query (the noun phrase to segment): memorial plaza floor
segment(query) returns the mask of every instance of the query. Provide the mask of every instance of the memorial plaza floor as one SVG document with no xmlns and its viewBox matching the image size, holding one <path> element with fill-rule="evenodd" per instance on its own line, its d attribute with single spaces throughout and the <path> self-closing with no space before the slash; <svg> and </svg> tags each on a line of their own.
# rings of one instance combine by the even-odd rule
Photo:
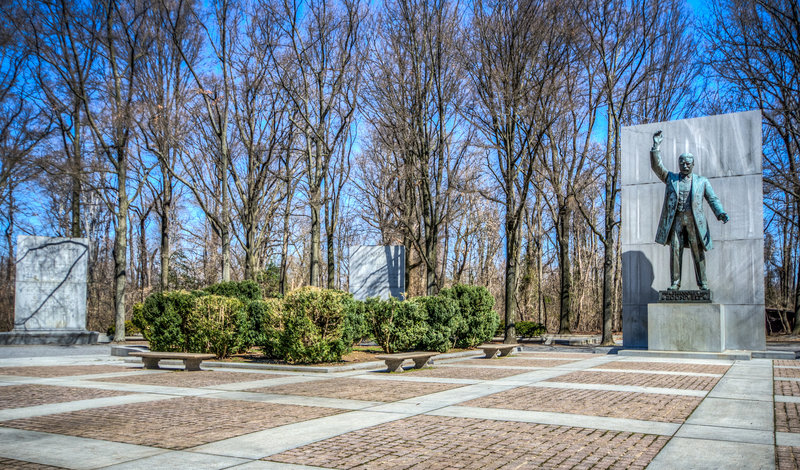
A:
<svg viewBox="0 0 800 470">
<path fill-rule="evenodd" d="M 380 370 L 325 373 L 217 368 L 198 372 L 143 370 L 141 366 L 109 355 L 107 348 L 67 347 L 46 354 L 36 347 L 0 347 L 0 468 L 47 469 L 55 468 L 172 469 L 290 469 L 327 468 L 346 469 L 545 468 L 718 469 L 797 468 L 800 457 L 800 360 L 755 359 L 747 361 L 647 358 L 574 351 L 568 348 L 529 348 L 508 358 L 482 359 L 477 356 L 438 360 L 431 367 L 390 374 Z"/>
</svg>

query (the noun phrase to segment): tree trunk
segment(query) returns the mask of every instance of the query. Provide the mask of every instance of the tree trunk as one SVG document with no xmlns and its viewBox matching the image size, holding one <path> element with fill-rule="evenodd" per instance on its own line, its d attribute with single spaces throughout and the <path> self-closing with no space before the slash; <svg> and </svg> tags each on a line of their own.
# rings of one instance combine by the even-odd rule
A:
<svg viewBox="0 0 800 470">
<path fill-rule="evenodd" d="M 335 253 L 334 238 L 332 233 L 327 233 L 326 239 L 327 261 L 327 289 L 335 289 Z"/>
<path fill-rule="evenodd" d="M 792 334 L 800 334 L 800 259 L 796 259 L 796 266 L 797 264 L 794 286 L 794 325 L 792 330 Z M 796 200 L 796 209 L 795 216 L 800 218 L 800 200 Z M 800 227 L 800 221 L 798 221 L 797 227 Z"/>
<path fill-rule="evenodd" d="M 436 235 L 432 233 L 435 230 L 431 226 L 426 232 L 425 246 L 427 263 L 426 264 L 426 295 L 431 296 L 438 294 L 438 286 L 436 268 L 436 259 L 437 255 L 436 244 L 437 244 Z"/>
<path fill-rule="evenodd" d="M 319 190 L 312 190 L 310 201 L 311 221 L 311 236 L 310 259 L 310 278 L 309 282 L 311 286 L 319 286 L 320 265 L 320 255 L 321 231 L 320 214 L 321 206 Z"/>
<path fill-rule="evenodd" d="M 604 237 L 602 241 L 604 249 L 602 291 L 602 335 L 601 344 L 607 346 L 614 346 L 612 330 L 613 312 L 613 283 L 614 275 L 613 271 L 614 251 L 613 238 L 614 208 L 615 198 L 613 182 L 615 177 L 616 166 L 612 166 L 612 161 L 616 156 L 616 141 L 613 137 L 619 130 L 618 119 L 610 112 L 607 133 L 605 196 L 604 219 Z"/>
<path fill-rule="evenodd" d="M 161 230 L 160 263 L 161 267 L 159 289 L 163 292 L 168 290 L 169 278 L 170 244 L 170 233 L 169 235 L 172 200 L 172 188 L 167 169 L 162 166 L 162 181 L 163 191 L 162 195 Z"/>
<path fill-rule="evenodd" d="M 281 247 L 281 261 L 279 286 L 280 292 L 283 297 L 287 292 L 286 286 L 287 282 L 288 262 L 289 232 L 290 234 L 290 212 L 291 196 L 289 196 L 287 203 L 286 211 L 284 215 L 283 231 Z"/>
<path fill-rule="evenodd" d="M 221 189 L 222 193 L 221 204 L 221 222 L 220 233 L 222 249 L 222 282 L 228 282 L 231 280 L 230 263 L 230 226 L 229 203 L 229 193 L 227 184 L 229 168 L 229 158 L 227 144 L 227 139 L 223 133 L 222 146 L 222 151 L 223 159 L 221 167 Z"/>
<path fill-rule="evenodd" d="M 506 249 L 505 292 L 505 303 L 504 314 L 505 326 L 504 343 L 516 343 L 516 332 L 515 328 L 516 314 L 516 290 L 518 247 L 519 239 L 519 224 L 514 214 L 509 214 L 513 209 L 514 203 L 507 203 L 506 210 L 506 234 L 507 238 Z"/>
<path fill-rule="evenodd" d="M 80 101 L 76 100 L 73 112 L 74 126 L 72 157 L 71 194 L 71 237 L 78 238 L 82 237 L 81 220 L 81 177 L 82 163 L 80 132 L 81 127 L 80 116 Z"/>
<path fill-rule="evenodd" d="M 255 230 L 251 222 L 248 222 L 249 227 L 245 228 L 245 245 L 244 249 L 245 253 L 244 279 L 249 280 L 254 280 L 255 278 L 256 268 L 258 264 L 258 257 L 256 251 L 255 234 Z"/>
<path fill-rule="evenodd" d="M 140 238 L 139 243 L 140 244 L 139 255 L 140 261 L 139 274 L 140 301 L 143 302 L 145 297 L 144 292 L 147 285 L 149 276 L 148 269 L 146 239 L 146 215 L 140 219 L 139 228 L 140 232 L 139 234 Z"/>
<path fill-rule="evenodd" d="M 118 154 L 118 175 L 118 186 L 117 191 L 118 199 L 117 222 L 113 251 L 114 261 L 114 292 L 115 314 L 115 329 L 114 342 L 121 342 L 125 341 L 125 297 L 127 276 L 126 269 L 127 229 L 127 223 L 129 202 L 127 196 L 126 186 L 127 172 L 127 157 L 121 149 Z"/>
<path fill-rule="evenodd" d="M 572 284 L 571 269 L 569 247 L 569 222 L 570 212 L 567 200 L 559 204 L 558 213 L 558 224 L 557 237 L 559 248 L 558 252 L 560 273 L 560 311 L 559 334 L 571 334 L 571 329 L 570 323 L 571 317 L 571 296 Z"/>
</svg>

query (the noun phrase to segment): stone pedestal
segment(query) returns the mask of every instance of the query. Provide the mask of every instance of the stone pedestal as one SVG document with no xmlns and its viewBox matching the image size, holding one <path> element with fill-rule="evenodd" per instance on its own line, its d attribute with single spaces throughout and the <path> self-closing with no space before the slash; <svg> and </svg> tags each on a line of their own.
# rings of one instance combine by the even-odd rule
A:
<svg viewBox="0 0 800 470">
<path fill-rule="evenodd" d="M 658 303 L 648 305 L 648 327 L 647 334 L 649 350 L 671 351 L 708 352 L 721 352 L 727 349 L 736 349 L 726 347 L 725 309 L 723 305 L 708 303 Z"/>
</svg>

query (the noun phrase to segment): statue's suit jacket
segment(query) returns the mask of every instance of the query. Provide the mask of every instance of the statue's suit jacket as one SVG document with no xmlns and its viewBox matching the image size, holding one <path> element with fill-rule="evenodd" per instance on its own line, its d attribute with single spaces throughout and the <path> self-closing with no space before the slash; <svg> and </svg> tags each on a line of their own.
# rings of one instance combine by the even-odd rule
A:
<svg viewBox="0 0 800 470">
<path fill-rule="evenodd" d="M 660 150 L 650 151 L 651 166 L 655 174 L 666 184 L 664 201 L 655 239 L 656 243 L 665 245 L 669 244 L 669 235 L 677 212 L 678 194 L 678 185 L 681 174 L 670 172 L 663 166 L 660 155 Z M 696 227 L 705 249 L 709 251 L 712 247 L 712 242 L 703 208 L 703 199 L 705 198 L 717 218 L 723 214 L 724 210 L 710 183 L 707 178 L 692 173 L 691 196 L 691 208 Z"/>
</svg>

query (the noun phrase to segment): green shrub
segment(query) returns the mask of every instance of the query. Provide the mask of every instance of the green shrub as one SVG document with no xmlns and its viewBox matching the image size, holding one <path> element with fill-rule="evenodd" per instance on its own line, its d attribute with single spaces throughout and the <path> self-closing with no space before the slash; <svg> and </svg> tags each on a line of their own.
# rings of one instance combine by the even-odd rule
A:
<svg viewBox="0 0 800 470">
<path fill-rule="evenodd" d="M 364 302 L 353 299 L 352 295 L 347 295 L 342 297 L 342 301 L 345 312 L 345 320 L 343 337 L 344 341 L 352 345 L 356 345 L 370 334 L 365 313 Z"/>
<path fill-rule="evenodd" d="M 279 336 L 282 329 L 282 318 L 283 302 L 279 299 L 267 299 L 262 301 L 254 301 L 247 305 L 248 313 L 248 326 L 247 333 L 250 337 L 245 340 L 249 345 L 256 345 L 261 347 L 263 354 L 269 357 L 279 357 Z"/>
<path fill-rule="evenodd" d="M 505 332 L 505 320 L 501 319 L 498 324 L 497 328 L 495 329 L 494 336 L 504 336 Z"/>
<path fill-rule="evenodd" d="M 310 363 L 319 362 L 340 361 L 342 355 L 352 351 L 353 343 L 352 332 L 348 332 L 346 326 L 350 321 L 347 314 L 357 315 L 358 309 L 348 307 L 348 299 L 352 300 L 350 294 L 339 291 L 306 286 L 289 293 L 283 300 L 282 330 L 279 335 L 278 356 L 289 362 Z"/>
<path fill-rule="evenodd" d="M 373 338 L 385 352 L 390 353 L 412 349 L 422 340 L 426 333 L 428 328 L 426 321 L 427 313 L 418 303 L 407 301 L 399 301 L 394 298 L 383 300 L 376 298 L 369 298 L 364 303 L 364 310 Z"/>
<path fill-rule="evenodd" d="M 256 272 L 254 277 L 255 281 L 260 287 L 262 293 L 265 298 L 275 298 L 280 297 L 280 293 L 279 289 L 280 285 L 280 269 L 277 265 L 270 264 L 266 269 Z"/>
<path fill-rule="evenodd" d="M 185 351 L 186 339 L 184 333 L 184 323 L 194 310 L 198 296 L 187 291 L 170 291 L 165 293 L 158 292 L 151 294 L 140 307 L 135 307 L 132 321 L 142 332 L 144 336 L 149 342 L 150 349 L 154 351 Z"/>
<path fill-rule="evenodd" d="M 516 332 L 518 336 L 528 338 L 542 335 L 546 333 L 546 328 L 539 323 L 527 321 L 520 321 L 515 323 Z"/>
<path fill-rule="evenodd" d="M 196 298 L 195 307 L 184 323 L 184 335 L 186 339 L 186 351 L 191 352 L 211 352 L 221 359 L 237 352 L 248 345 L 243 344 L 247 329 L 247 311 L 243 302 L 235 298 L 216 295 L 207 295 Z"/>
<path fill-rule="evenodd" d="M 474 347 L 490 339 L 495 335 L 500 324 L 500 318 L 494 310 L 495 299 L 486 287 L 480 286 L 472 286 L 457 284 L 452 287 L 441 291 L 439 295 L 451 298 L 457 302 L 462 320 L 455 334 L 457 339 L 456 346 L 465 348 Z"/>
<path fill-rule="evenodd" d="M 446 296 L 437 295 L 414 298 L 410 301 L 419 305 L 420 309 L 426 313 L 427 330 L 420 340 L 416 347 L 422 350 L 436 351 L 444 353 L 454 346 L 457 332 L 465 329 L 464 322 L 459 310 L 458 302 Z"/>
<path fill-rule="evenodd" d="M 259 284 L 254 281 L 248 280 L 243 281 L 239 281 L 221 282 L 207 287 L 202 290 L 208 293 L 214 295 L 236 298 L 245 303 L 256 300 L 262 300 L 262 293 Z"/>
<path fill-rule="evenodd" d="M 130 320 L 125 320 L 125 332 L 126 336 L 138 335 L 142 333 L 140 328 L 139 328 Z M 106 331 L 106 335 L 113 338 L 115 334 L 116 330 L 116 324 L 111 324 Z M 137 308 L 141 310 L 142 304 L 138 303 L 134 305 L 133 309 L 134 315 L 137 311 Z"/>
</svg>

